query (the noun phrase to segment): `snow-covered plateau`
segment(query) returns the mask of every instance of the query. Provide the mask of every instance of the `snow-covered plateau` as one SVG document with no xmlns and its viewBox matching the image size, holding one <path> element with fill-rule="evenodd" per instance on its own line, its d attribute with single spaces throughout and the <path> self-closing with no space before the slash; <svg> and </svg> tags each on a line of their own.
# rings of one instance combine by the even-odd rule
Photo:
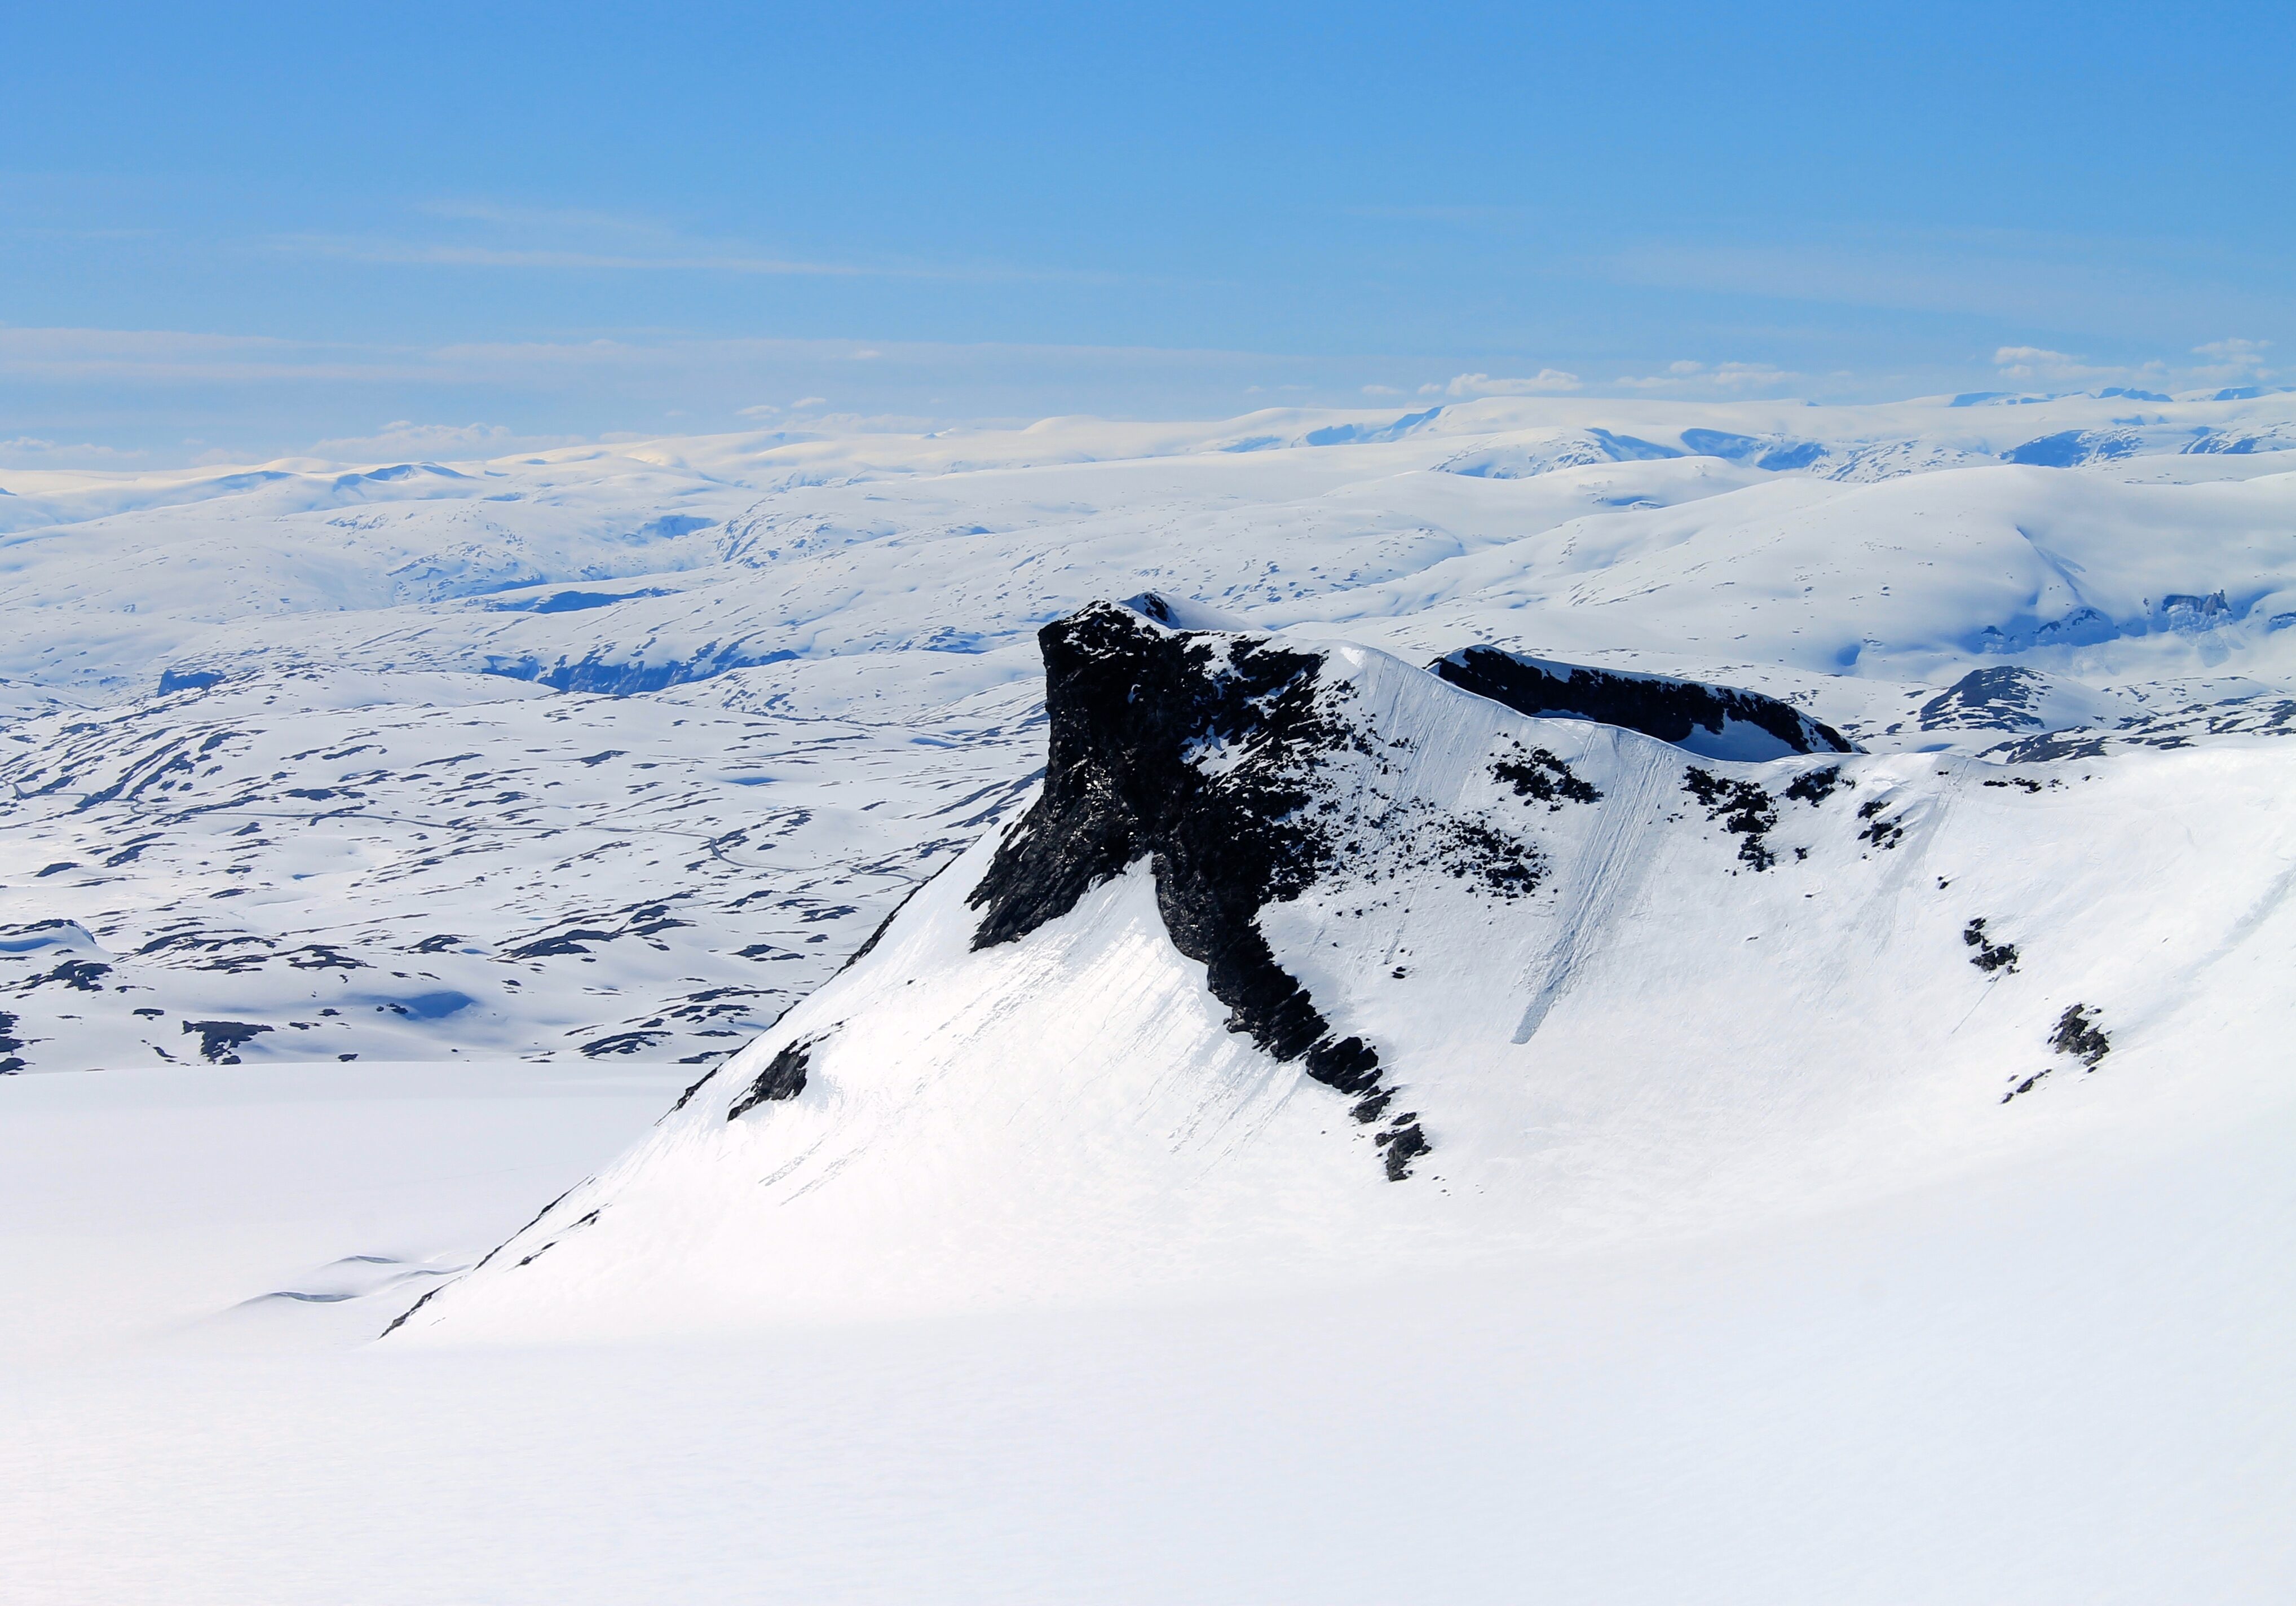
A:
<svg viewBox="0 0 2296 1606">
<path fill-rule="evenodd" d="M 138 475 L 0 474 L 0 1133 L 1 1575 L 24 1601 L 2280 1601 L 2296 1586 L 2292 1141 L 2296 1128 L 2296 392 L 2115 392 L 1845 406 L 1529 399 L 1160 425 L 1054 419 L 1021 430 L 666 438 L 474 463 L 279 463 Z"/>
</svg>

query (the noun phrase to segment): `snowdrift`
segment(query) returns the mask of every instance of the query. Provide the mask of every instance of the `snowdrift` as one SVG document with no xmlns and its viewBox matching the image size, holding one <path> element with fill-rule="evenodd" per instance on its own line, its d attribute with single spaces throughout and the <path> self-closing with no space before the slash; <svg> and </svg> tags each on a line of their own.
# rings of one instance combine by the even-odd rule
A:
<svg viewBox="0 0 2296 1606">
<path fill-rule="evenodd" d="M 2292 762 L 2262 737 L 2012 766 L 1948 754 L 1794 753 L 1759 764 L 1715 759 L 1611 723 L 1532 716 L 1355 644 L 1168 627 L 1143 611 L 1100 602 L 1044 627 L 1049 766 L 1035 799 L 911 897 L 837 978 L 689 1090 L 645 1141 L 393 1325 L 401 1337 L 581 1337 L 1305 1284 L 1808 1209 L 1941 1177 L 2013 1151 L 2097 1141 L 2215 1079 L 2270 1076 L 2290 1020 L 2296 837 L 2282 807 Z"/>
</svg>

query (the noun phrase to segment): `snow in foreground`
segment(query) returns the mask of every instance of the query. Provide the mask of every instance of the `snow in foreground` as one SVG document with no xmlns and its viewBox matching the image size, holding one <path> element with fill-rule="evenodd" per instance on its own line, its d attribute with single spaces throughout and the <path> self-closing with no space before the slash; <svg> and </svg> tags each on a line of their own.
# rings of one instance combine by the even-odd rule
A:
<svg viewBox="0 0 2296 1606">
<path fill-rule="evenodd" d="M 217 1606 L 742 1602 L 2271 1602 L 2287 1598 L 2296 1395 L 2279 1341 L 2296 1316 L 2285 1272 L 2296 1242 L 2285 1167 L 2296 1112 L 2284 1093 L 2160 1109 L 2145 1129 L 2036 1165 L 1993 1166 L 1868 1207 L 1597 1255 L 1536 1254 L 1469 1273 L 1398 1276 L 1315 1296 L 783 1329 L 729 1342 L 416 1349 L 365 1344 L 340 1306 L 240 1299 L 312 1285 L 326 1262 L 361 1252 L 449 1263 L 481 1251 L 661 1107 L 670 1078 L 509 1066 L 409 1077 L 405 1067 L 327 1064 L 0 1081 L 0 1269 L 10 1363 L 0 1386 L 0 1577 L 25 1606 L 153 1600 Z"/>
</svg>

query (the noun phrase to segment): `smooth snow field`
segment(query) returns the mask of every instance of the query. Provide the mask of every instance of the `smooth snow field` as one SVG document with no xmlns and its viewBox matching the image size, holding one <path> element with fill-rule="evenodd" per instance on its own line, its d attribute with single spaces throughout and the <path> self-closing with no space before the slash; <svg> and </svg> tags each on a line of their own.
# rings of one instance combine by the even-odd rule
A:
<svg viewBox="0 0 2296 1606">
<path fill-rule="evenodd" d="M 327 1606 L 616 1602 L 2284 1602 L 2296 1586 L 2296 392 L 2119 392 L 1834 407 L 1519 399 L 1160 425 L 1053 419 L 1026 430 L 664 439 L 471 463 L 284 463 L 138 475 L 0 472 L 0 1602 Z"/>
<path fill-rule="evenodd" d="M 1818 1217 L 1593 1255 L 1534 1257 L 1469 1273 L 1389 1276 L 1337 1293 L 1089 1311 L 797 1325 L 711 1341 L 398 1349 L 368 1343 L 375 1302 L 238 1304 L 283 1288 L 328 1289 L 345 1254 L 451 1265 L 482 1250 L 657 1112 L 675 1077 L 456 1066 L 455 1077 L 331 1065 L 16 1078 L 0 1084 L 0 1238 L 10 1363 L 0 1388 L 0 1570 L 11 1602 L 336 1602 L 727 1601 L 2265 1602 L 2285 1599 L 2292 1568 L 2291 1182 L 2296 1108 L 2279 1096 L 2161 1117 L 2144 1135 Z"/>
</svg>

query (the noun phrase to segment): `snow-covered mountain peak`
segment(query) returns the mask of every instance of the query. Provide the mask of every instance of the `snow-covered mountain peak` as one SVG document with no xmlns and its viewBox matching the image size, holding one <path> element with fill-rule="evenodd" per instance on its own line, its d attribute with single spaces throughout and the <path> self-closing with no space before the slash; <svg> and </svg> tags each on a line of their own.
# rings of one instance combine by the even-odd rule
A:
<svg viewBox="0 0 2296 1606">
<path fill-rule="evenodd" d="M 1125 1300 L 1150 1289 L 1254 1288 L 1479 1258 L 1514 1246 L 1701 1227 L 1946 1176 L 1980 1156 L 2143 1113 L 2191 1077 L 2259 1069 L 2262 1037 L 2228 1029 L 2218 990 L 2252 987 L 2257 931 L 2278 919 L 2284 884 L 2257 904 L 2254 873 L 2286 844 L 2276 800 L 2285 761 L 2267 742 L 2008 767 L 1941 752 L 1862 755 L 1824 744 L 1762 763 L 1718 759 L 1595 718 L 1531 717 L 1387 653 L 1346 643 L 1172 627 L 1132 607 L 1094 602 L 1042 628 L 1049 758 L 1041 789 L 898 908 L 844 971 L 693 1086 L 649 1138 L 413 1314 L 410 1330 L 450 1335 L 598 1333 L 993 1304 Z M 2158 926 L 2155 947 L 2123 939 L 2131 920 Z"/>
</svg>

